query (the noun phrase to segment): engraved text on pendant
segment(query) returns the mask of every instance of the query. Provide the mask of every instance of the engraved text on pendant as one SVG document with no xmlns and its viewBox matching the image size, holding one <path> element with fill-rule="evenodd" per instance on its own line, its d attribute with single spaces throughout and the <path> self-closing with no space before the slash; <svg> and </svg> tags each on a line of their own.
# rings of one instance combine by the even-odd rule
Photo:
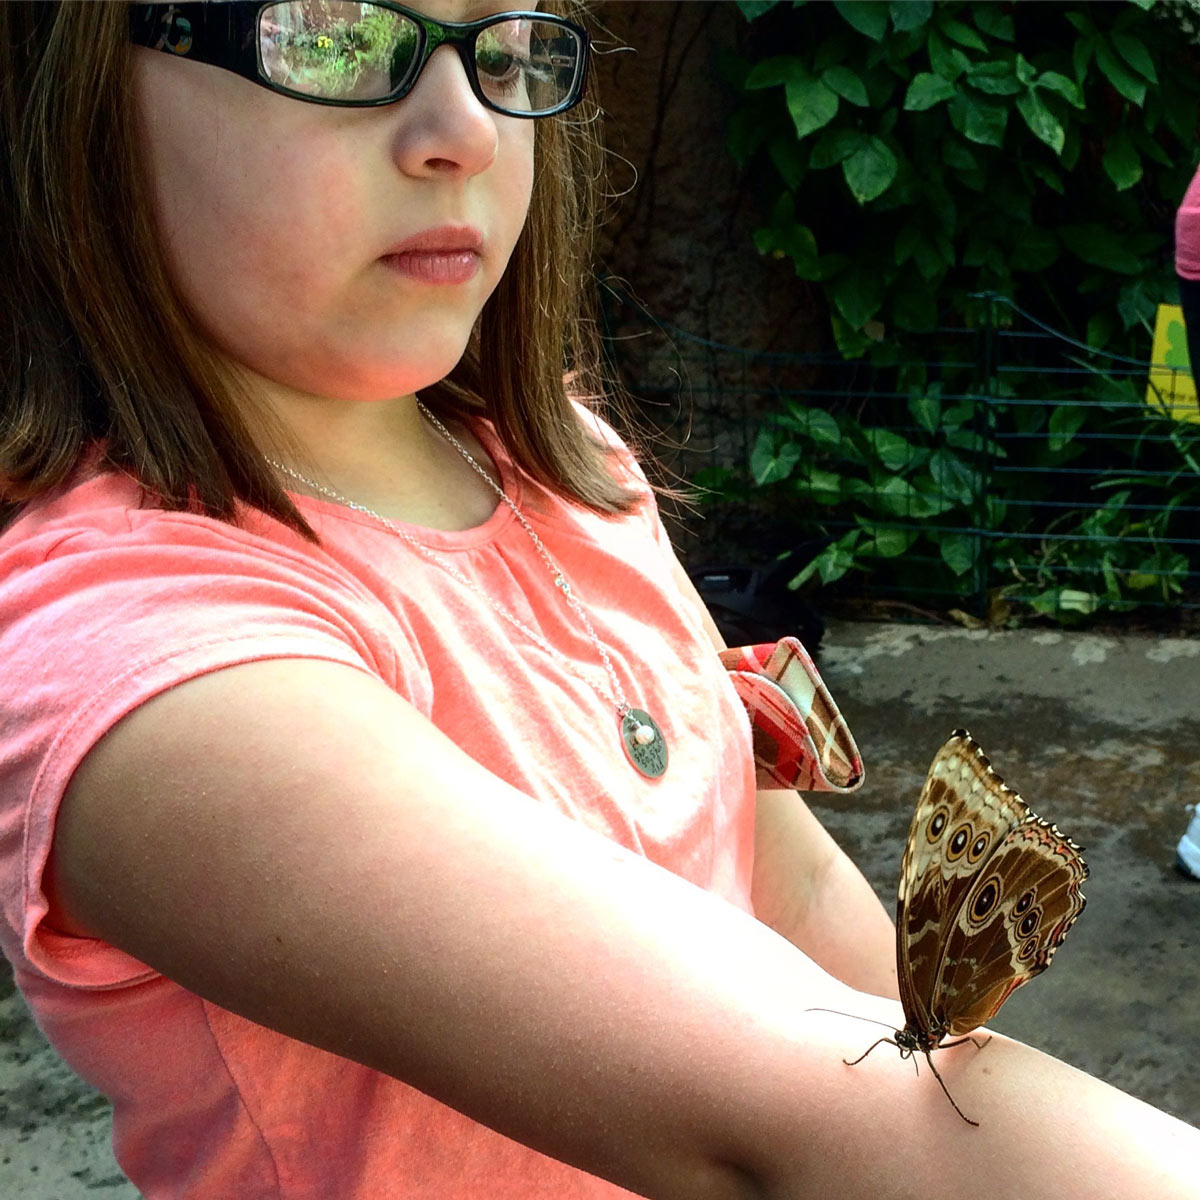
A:
<svg viewBox="0 0 1200 1200">
<path fill-rule="evenodd" d="M 663 775 L 667 767 L 668 755 L 666 743 L 662 733 L 653 718 L 643 710 L 630 709 L 622 719 L 621 726 L 622 739 L 626 754 L 633 766 L 647 778 L 657 778 Z"/>
</svg>

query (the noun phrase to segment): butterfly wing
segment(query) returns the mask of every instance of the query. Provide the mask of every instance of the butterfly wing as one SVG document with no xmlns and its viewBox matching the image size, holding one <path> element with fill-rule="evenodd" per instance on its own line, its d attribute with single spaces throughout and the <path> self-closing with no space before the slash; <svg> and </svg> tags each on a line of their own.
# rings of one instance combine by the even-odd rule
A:
<svg viewBox="0 0 1200 1200">
<path fill-rule="evenodd" d="M 1045 970 L 1086 903 L 1080 887 L 1089 873 L 1078 847 L 1049 823 L 1031 814 L 1024 822 L 1009 831 L 980 872 L 958 908 L 948 933 L 934 996 L 934 1017 L 950 1036 L 961 1036 L 990 1020 L 1014 990 Z"/>
<path fill-rule="evenodd" d="M 979 868 L 994 852 L 1008 831 L 1026 820 L 1030 811 L 1019 796 L 1001 782 L 979 747 L 965 730 L 956 730 L 934 757 L 912 820 L 902 863 L 897 906 L 897 960 L 901 999 L 908 1026 L 939 1041 L 941 1005 L 935 1000 L 949 933 Z"/>
<path fill-rule="evenodd" d="M 991 1018 L 1014 989 L 1044 970 L 1085 904 L 1080 886 L 1088 871 L 1077 846 L 1030 810 L 1018 794 L 1004 784 L 971 736 L 958 729 L 935 757 L 912 823 L 901 874 L 897 927 L 901 997 L 909 1025 L 935 1044 L 945 1036 L 962 1036 Z"/>
</svg>

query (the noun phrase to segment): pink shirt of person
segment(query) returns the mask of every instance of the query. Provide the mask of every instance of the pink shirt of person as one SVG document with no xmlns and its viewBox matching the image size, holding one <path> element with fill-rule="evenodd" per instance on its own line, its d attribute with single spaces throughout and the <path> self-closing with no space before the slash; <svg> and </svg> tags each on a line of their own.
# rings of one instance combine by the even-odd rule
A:
<svg viewBox="0 0 1200 1200">
<path fill-rule="evenodd" d="M 1177 275 L 1188 280 L 1200 280 L 1200 169 L 1198 169 L 1191 182 L 1176 214 L 1175 237 L 1175 262 Z"/>
<path fill-rule="evenodd" d="M 61 935 L 49 920 L 43 878 L 60 800 L 75 768 L 100 737 L 135 706 L 189 678 L 251 660 L 296 656 L 336 661 L 384 680 L 497 776 L 745 910 L 750 908 L 755 783 L 747 719 L 695 611 L 673 583 L 671 554 L 651 495 L 639 472 L 632 481 L 645 493 L 637 512 L 609 519 L 557 500 L 518 479 L 486 424 L 476 429 L 514 497 L 580 596 L 631 703 L 654 714 L 669 741 L 670 767 L 660 780 L 643 779 L 624 759 L 614 706 L 565 664 L 608 686 L 604 666 L 522 527 L 504 504 L 482 526 L 463 532 L 412 531 L 420 542 L 475 582 L 471 590 L 373 519 L 331 502 L 296 497 L 324 544 L 317 548 L 273 520 L 248 512 L 240 526 L 143 506 L 135 483 L 115 473 L 88 476 L 22 515 L 0 538 L 0 936 L 30 1010 L 65 1061 L 113 1101 L 115 1157 L 148 1200 L 307 1200 L 609 1198 L 626 1192 L 511 1141 L 391 1078 L 260 1027 L 203 1000 L 106 943 Z M 496 613 L 490 596 L 556 647 L 553 657 Z M 547 908 L 546 923 L 570 921 L 572 914 Z"/>
</svg>

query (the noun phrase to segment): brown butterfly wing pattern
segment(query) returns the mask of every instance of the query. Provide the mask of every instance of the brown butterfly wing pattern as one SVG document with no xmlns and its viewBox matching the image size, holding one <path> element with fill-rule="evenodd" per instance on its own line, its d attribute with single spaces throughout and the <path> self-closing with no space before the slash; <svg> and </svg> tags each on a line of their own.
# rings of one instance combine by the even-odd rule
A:
<svg viewBox="0 0 1200 1200">
<path fill-rule="evenodd" d="M 944 1032 L 944 997 L 936 986 L 948 965 L 945 958 L 948 941 L 964 899 L 977 877 L 977 872 L 1006 833 L 1026 820 L 1031 811 L 1016 793 L 1004 785 L 969 735 L 958 729 L 938 752 L 932 762 L 911 824 L 902 862 L 897 907 L 897 961 L 901 995 L 908 1027 L 928 1034 Z"/>
<path fill-rule="evenodd" d="M 1044 970 L 1086 904 L 1080 888 L 1089 871 L 1077 846 L 1030 810 L 1018 794 L 1005 785 L 966 730 L 956 730 L 934 758 L 913 819 L 902 865 L 897 912 L 897 957 L 900 993 L 907 1024 L 894 1039 L 905 1056 L 921 1050 L 945 1090 L 929 1055 L 949 1036 L 960 1038 L 990 1020 L 1015 989 Z"/>
<path fill-rule="evenodd" d="M 965 1034 L 990 1020 L 1014 990 L 1045 970 L 1086 903 L 1080 888 L 1089 871 L 1077 848 L 1047 822 L 1031 814 L 1025 822 L 1009 831 L 968 894 L 949 933 L 936 992 L 944 1006 L 943 1013 L 934 1012 L 935 1020 L 942 1019 L 948 1036 Z"/>
</svg>

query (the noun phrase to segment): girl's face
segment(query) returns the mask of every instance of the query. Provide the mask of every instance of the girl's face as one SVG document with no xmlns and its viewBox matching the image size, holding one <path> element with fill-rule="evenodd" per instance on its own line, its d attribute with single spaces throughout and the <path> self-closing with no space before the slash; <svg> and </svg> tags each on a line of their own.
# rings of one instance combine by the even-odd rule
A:
<svg viewBox="0 0 1200 1200">
<path fill-rule="evenodd" d="M 371 109 L 331 108 L 280 96 L 222 69 L 135 47 L 134 80 L 139 127 L 154 205 L 173 275 L 202 332 L 230 360 L 253 375 L 302 394 L 349 400 L 381 400 L 410 394 L 443 378 L 460 359 L 484 302 L 496 286 L 522 229 L 532 191 L 534 122 L 490 112 L 476 100 L 453 48 L 436 50 L 411 93 L 395 104 Z M 449 0 L 427 0 L 421 10 L 445 21 L 485 15 L 478 7 Z"/>
</svg>

